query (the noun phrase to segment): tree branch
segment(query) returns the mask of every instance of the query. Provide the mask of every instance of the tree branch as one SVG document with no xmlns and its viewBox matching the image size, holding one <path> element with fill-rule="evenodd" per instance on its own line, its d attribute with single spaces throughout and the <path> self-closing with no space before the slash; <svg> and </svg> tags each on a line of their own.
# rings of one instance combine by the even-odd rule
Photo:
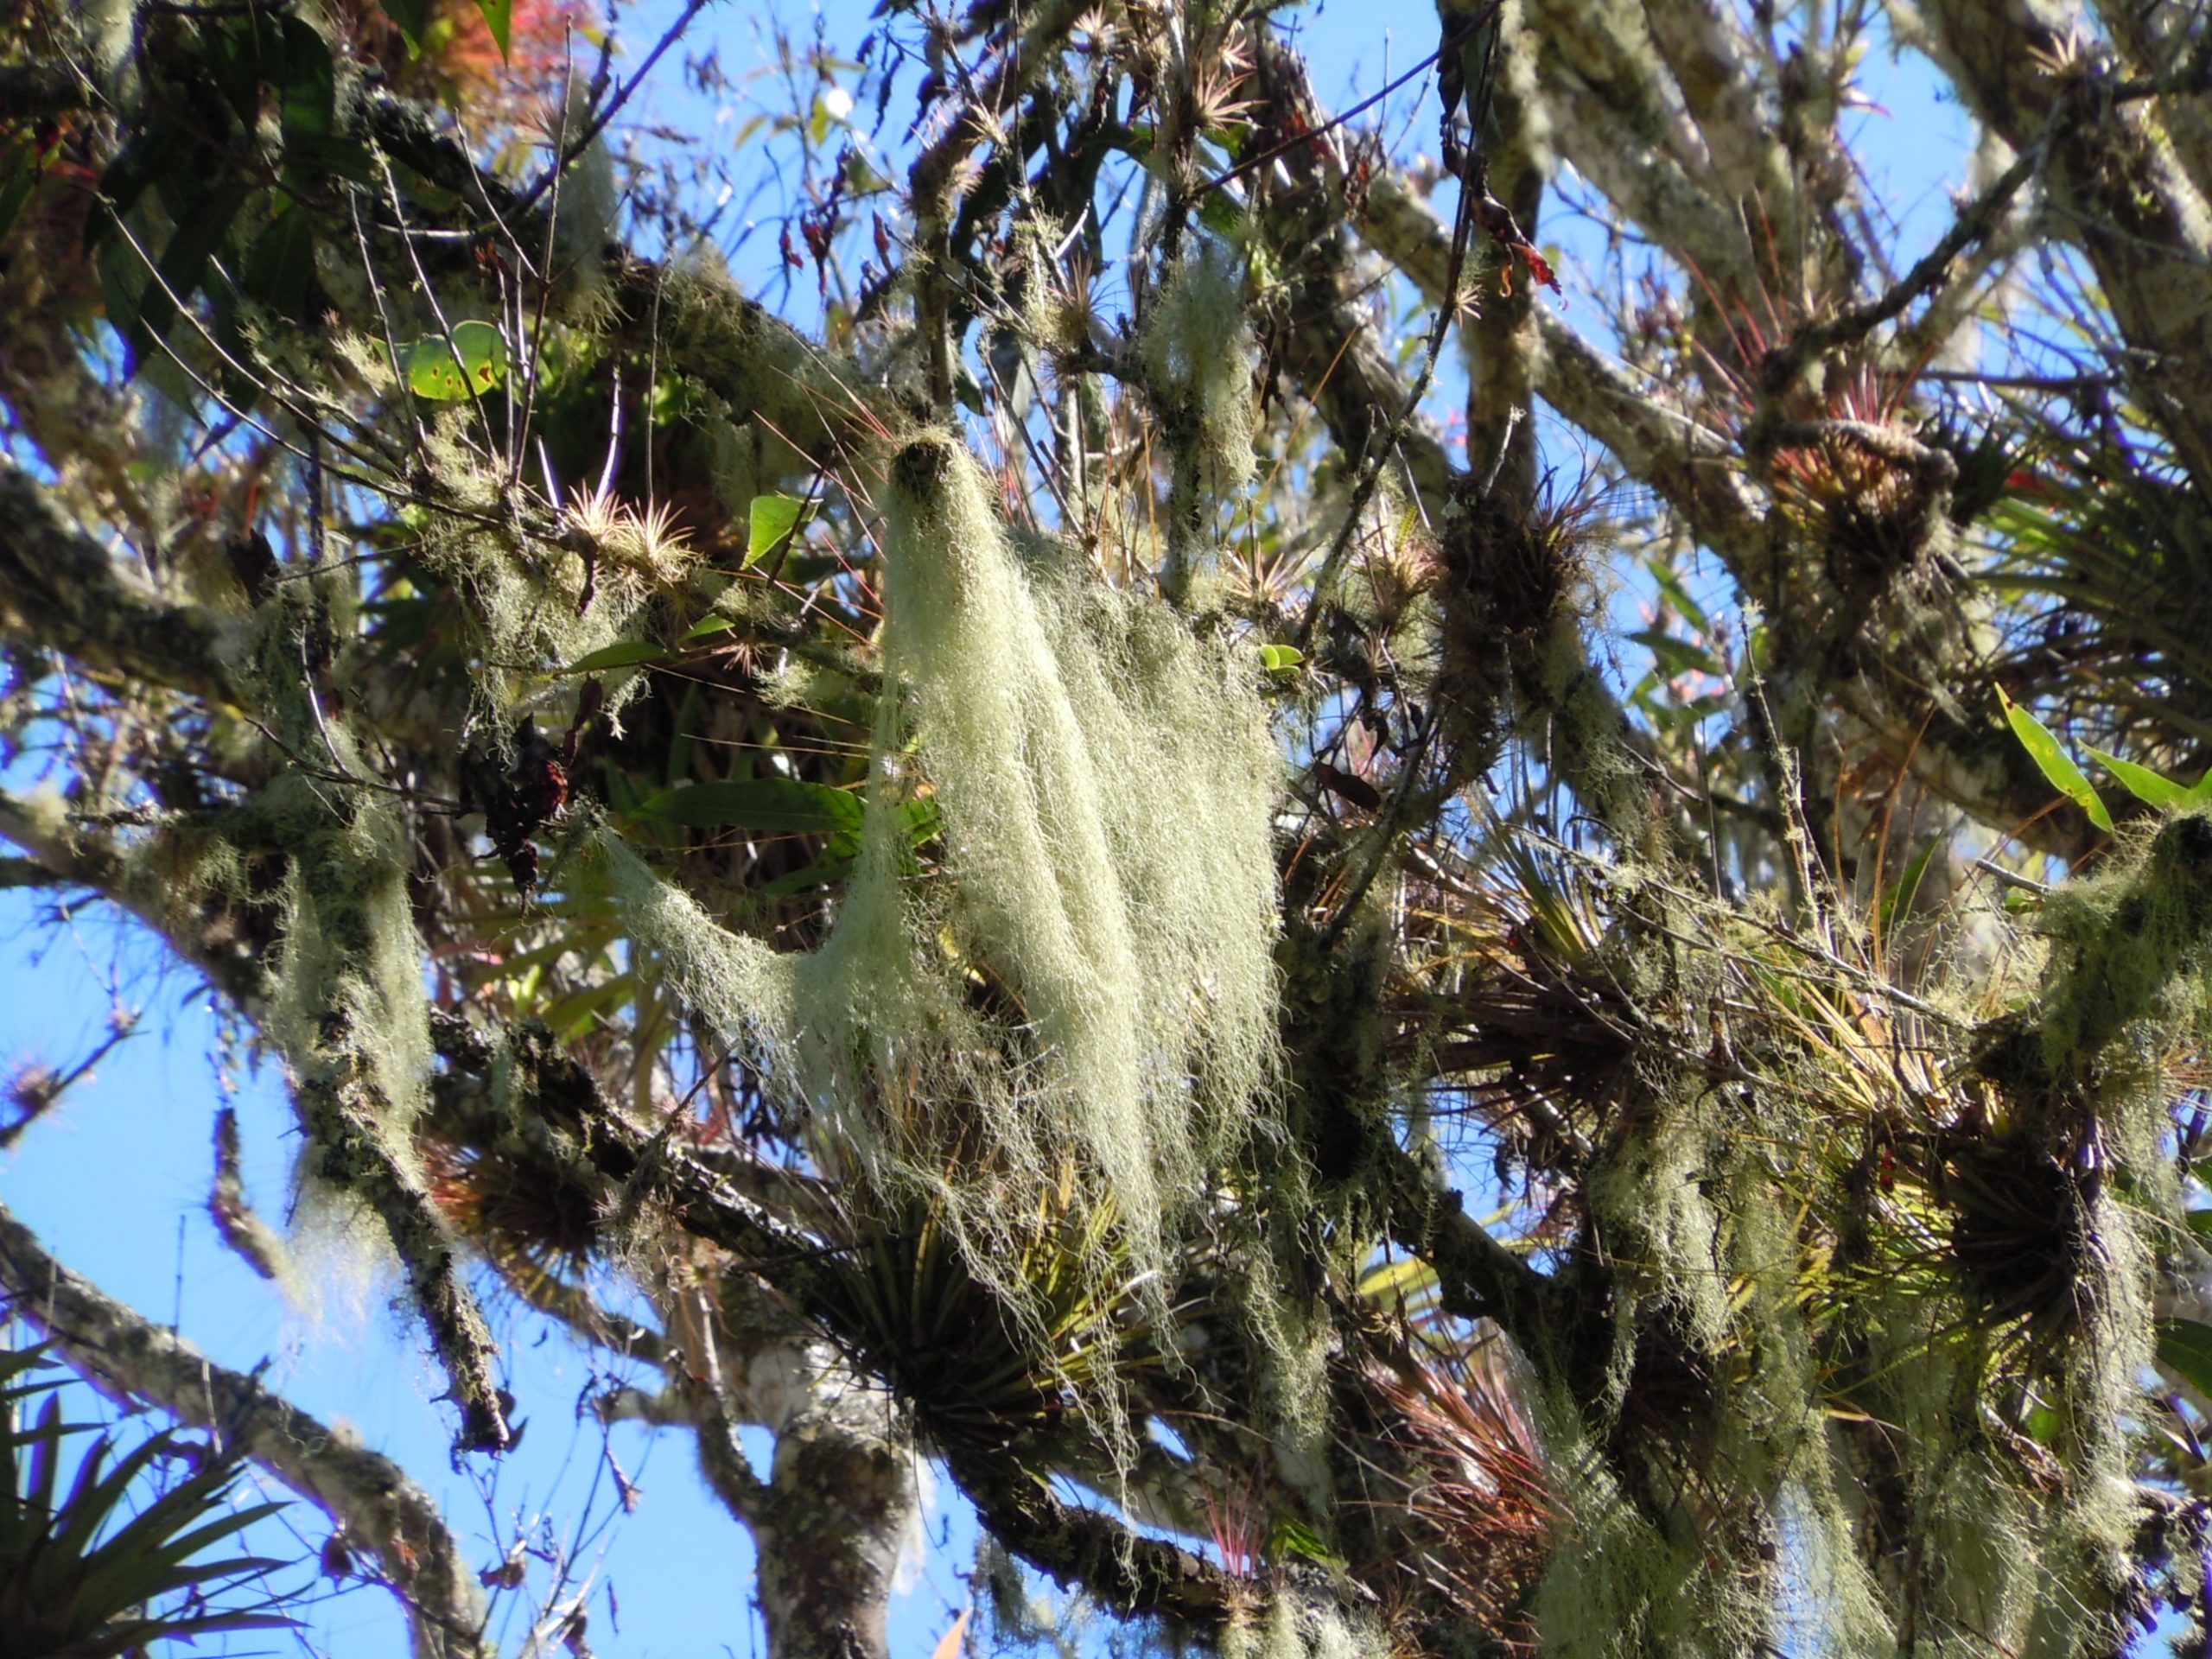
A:
<svg viewBox="0 0 2212 1659">
<path fill-rule="evenodd" d="M 23 644 L 67 655 L 94 675 L 130 677 L 214 702 L 238 702 L 234 668 L 244 650 L 240 625 L 200 607 L 165 603 L 129 575 L 114 556 L 56 512 L 41 486 L 14 463 L 0 460 L 0 630 Z"/>
<path fill-rule="evenodd" d="M 1171 1541 L 1143 1536 L 1103 1511 L 1065 1503 L 1031 1471 L 979 1456 L 970 1450 L 947 1458 L 951 1473 L 980 1511 L 984 1524 L 1005 1548 L 1065 1587 L 1074 1584 L 1120 1614 L 1173 1617 L 1200 1632 L 1215 1632 L 1240 1596 L 1252 1595 L 1243 1581 Z"/>
<path fill-rule="evenodd" d="M 2153 107 L 2119 100 L 2111 62 L 2098 47 L 2084 47 L 2077 10 L 2040 0 L 1993 6 L 1981 0 L 1932 0 L 1925 8 L 1936 56 L 1976 115 L 2017 150 L 2034 150 L 2049 137 L 2041 182 L 2059 227 L 2084 251 L 2131 355 L 2132 379 L 2167 430 L 2199 491 L 2212 489 L 2212 386 L 2200 371 L 2212 348 L 2212 205 L 2181 162 Z"/>
<path fill-rule="evenodd" d="M 755 425 L 777 449 L 766 470 L 778 475 L 823 465 L 909 419 L 899 403 L 851 365 L 826 352 L 738 289 L 725 275 L 702 266 L 680 269 L 641 260 L 610 245 L 605 270 L 624 329 L 659 328 L 657 350 L 727 404 L 732 421 Z M 419 106 L 379 90 L 366 96 L 361 109 L 368 130 L 392 157 L 463 202 L 486 204 L 495 228 L 528 265 L 547 235 L 546 208 L 530 205 L 493 174 L 478 168 L 464 147 Z"/>
<path fill-rule="evenodd" d="M 572 1135 L 593 1168 L 625 1189 L 640 1188 L 685 1230 L 731 1253 L 740 1266 L 767 1281 L 794 1311 L 834 1338 L 841 1336 L 823 1276 L 831 1270 L 820 1240 L 785 1222 L 709 1170 L 688 1145 L 645 1132 L 602 1095 L 589 1073 L 544 1041 L 524 1032 L 507 1046 L 512 1085 L 531 1112 Z M 1188 1551 L 1137 1534 L 1111 1516 L 1064 1503 L 1017 1459 L 990 1457 L 970 1447 L 946 1450 L 952 1472 L 1002 1543 L 1062 1584 L 1077 1583 L 1122 1612 L 1173 1616 L 1211 1630 L 1226 1612 L 1234 1580 Z M 699 1414 L 702 1458 L 710 1481 L 735 1513 L 757 1525 L 773 1526 L 778 1497 L 751 1475 L 727 1439 L 728 1422 L 710 1409 Z M 463 1020 L 447 1016 L 434 1024 L 434 1038 L 449 1065 L 480 1073 L 499 1061 L 491 1039 Z"/>
</svg>

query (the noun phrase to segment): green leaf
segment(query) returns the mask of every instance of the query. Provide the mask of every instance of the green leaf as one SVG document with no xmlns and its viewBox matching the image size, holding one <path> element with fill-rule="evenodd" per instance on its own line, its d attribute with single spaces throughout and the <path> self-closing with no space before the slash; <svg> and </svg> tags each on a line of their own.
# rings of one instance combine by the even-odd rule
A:
<svg viewBox="0 0 2212 1659">
<path fill-rule="evenodd" d="M 1293 645 L 1270 643 L 1261 645 L 1260 652 L 1262 667 L 1268 672 L 1287 672 L 1295 670 L 1304 660 L 1303 652 Z"/>
<path fill-rule="evenodd" d="M 287 144 L 284 156 L 284 172 L 290 188 L 302 194 L 312 191 L 334 178 L 360 184 L 372 184 L 376 179 L 376 165 L 368 147 L 354 139 L 337 134 L 326 137 L 302 136 Z"/>
<path fill-rule="evenodd" d="M 510 56 L 512 0 L 477 0 L 478 7 L 504 60 Z"/>
<path fill-rule="evenodd" d="M 581 658 L 563 671 L 567 674 L 586 674 L 665 660 L 671 654 L 666 647 L 649 640 L 625 640 L 617 642 Z"/>
<path fill-rule="evenodd" d="M 2175 1319 L 2158 1321 L 2156 1327 L 2156 1355 L 2158 1361 L 2201 1393 L 2212 1396 L 2212 1327 L 2193 1320 Z"/>
<path fill-rule="evenodd" d="M 796 530 L 806 504 L 803 499 L 777 493 L 753 496 L 751 503 L 748 549 L 744 565 L 748 569 L 785 541 Z"/>
<path fill-rule="evenodd" d="M 1725 677 L 1721 664 L 1707 648 L 1660 629 L 1644 629 L 1626 635 L 1628 639 L 1649 651 L 1661 674 L 1668 679 L 1689 672 L 1701 673 L 1714 679 Z"/>
<path fill-rule="evenodd" d="M 184 167 L 194 148 L 175 125 L 156 119 L 134 136 L 101 174 L 98 194 L 109 211 L 88 213 L 85 231 L 85 246 L 89 250 L 112 233 L 118 217 L 127 213 L 146 190 L 171 171 Z"/>
<path fill-rule="evenodd" d="M 843 880 L 849 873 L 857 858 L 850 854 L 833 856 L 766 883 L 760 890 L 765 898 L 794 897 Z"/>
<path fill-rule="evenodd" d="M 499 329 L 489 322 L 472 320 L 454 324 L 450 342 L 440 335 L 425 336 L 409 347 L 403 363 L 410 389 L 417 396 L 432 401 L 455 401 L 470 397 L 472 387 L 480 394 L 499 385 L 507 371 L 506 345 Z"/>
<path fill-rule="evenodd" d="M 2000 686 L 1999 694 L 2012 730 L 2049 783 L 2079 806 L 2099 829 L 2109 832 L 2114 828 L 2110 815 L 2079 766 L 2064 752 L 2053 734 L 2031 711 L 2015 703 Z"/>
<path fill-rule="evenodd" d="M 403 32 L 411 50 L 416 48 L 429 22 L 429 0 L 380 0 L 382 10 Z"/>
<path fill-rule="evenodd" d="M 1330 1551 L 1322 1538 L 1309 1527 L 1290 1517 L 1283 1517 L 1275 1522 L 1269 1541 L 1269 1553 L 1278 1558 L 1294 1555 L 1333 1570 L 1344 1568 L 1344 1560 Z"/>
<path fill-rule="evenodd" d="M 900 810 L 909 849 L 918 849 L 937 837 L 943 830 L 942 811 L 934 796 L 906 803 Z"/>
<path fill-rule="evenodd" d="M 2110 772 L 2135 798 L 2154 807 L 2163 809 L 2184 804 L 2189 799 L 2189 790 L 2148 768 L 2084 744 L 2082 752 Z"/>
<path fill-rule="evenodd" d="M 859 796 L 843 790 L 787 779 L 772 778 L 699 784 L 663 791 L 642 804 L 632 816 L 651 821 L 693 828 L 728 828 L 767 834 L 858 832 L 865 818 L 865 805 Z"/>
<path fill-rule="evenodd" d="M 1709 634 L 1712 631 L 1709 616 L 1690 594 L 1670 563 L 1656 556 L 1646 562 L 1646 568 L 1657 588 L 1688 623 L 1700 634 Z"/>
<path fill-rule="evenodd" d="M 1201 223 L 1218 235 L 1233 241 L 1241 239 L 1245 233 L 1245 217 L 1243 208 L 1226 191 L 1210 191 L 1202 197 L 1199 210 Z"/>
<path fill-rule="evenodd" d="M 588 1033 L 611 1010 L 618 1007 L 637 990 L 633 977 L 625 974 L 588 987 L 553 1001 L 537 1015 L 565 1040 L 575 1040 Z"/>
<path fill-rule="evenodd" d="M 223 241 L 245 199 L 245 192 L 234 187 L 225 187 L 200 200 L 190 212 L 181 216 L 175 232 L 139 296 L 134 317 L 124 334 L 130 349 L 133 371 L 154 341 L 165 340 L 177 316 L 178 306 L 188 302 L 199 287 L 210 258 Z"/>
<path fill-rule="evenodd" d="M 1879 910 L 1879 929 L 1885 936 L 1892 929 L 1898 916 L 1909 913 L 1926 871 L 1935 853 L 1947 842 L 1947 837 L 1939 836 L 1931 839 L 1910 861 L 1882 900 Z"/>
<path fill-rule="evenodd" d="M 302 141 L 327 140 L 335 130 L 334 71 L 330 49 L 320 33 L 302 17 L 289 15 L 283 19 L 283 69 L 280 129 L 288 150 Z"/>
<path fill-rule="evenodd" d="M 28 142 L 11 146 L 0 159 L 0 238 L 4 236 L 29 195 L 37 177 L 38 152 L 35 145 Z"/>
<path fill-rule="evenodd" d="M 296 205 L 284 203 L 247 255 L 239 281 L 245 295 L 302 327 L 310 327 L 314 321 L 308 314 L 314 265 L 313 228 L 308 213 Z"/>
<path fill-rule="evenodd" d="M 279 17 L 257 7 L 244 7 L 238 15 L 222 21 L 211 21 L 201 33 L 205 49 L 201 62 L 205 76 L 225 98 L 230 111 L 251 132 L 260 118 L 264 86 L 281 86 L 284 68 L 285 41 Z M 227 137 L 225 123 L 207 124 L 204 104 L 192 147 L 195 162 L 205 162 L 205 147 L 220 147 Z"/>
<path fill-rule="evenodd" d="M 731 619 L 717 614 L 709 614 L 688 630 L 681 636 L 679 643 L 687 644 L 715 636 L 731 630 L 738 625 Z"/>
</svg>

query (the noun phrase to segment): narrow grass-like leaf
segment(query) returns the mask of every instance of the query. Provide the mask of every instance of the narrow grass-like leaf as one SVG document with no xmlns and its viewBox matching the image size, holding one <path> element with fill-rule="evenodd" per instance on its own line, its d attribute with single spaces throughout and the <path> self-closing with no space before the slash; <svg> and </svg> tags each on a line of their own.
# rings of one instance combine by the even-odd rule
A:
<svg viewBox="0 0 2212 1659">
<path fill-rule="evenodd" d="M 2148 768 L 2085 744 L 2083 753 L 2107 771 L 2137 798 L 2156 808 L 2164 809 L 2184 804 L 2189 798 L 2190 790 Z"/>
<path fill-rule="evenodd" d="M 568 666 L 563 672 L 570 675 L 587 674 L 666 660 L 671 654 L 667 648 L 654 642 L 644 640 L 623 640 L 588 654 Z"/>
<path fill-rule="evenodd" d="M 1894 926 L 1898 915 L 1909 913 L 1933 855 L 1947 842 L 1945 837 L 1939 836 L 1932 839 L 1909 864 L 1882 899 L 1879 912 L 1879 924 L 1882 933 L 1887 935 Z"/>
</svg>

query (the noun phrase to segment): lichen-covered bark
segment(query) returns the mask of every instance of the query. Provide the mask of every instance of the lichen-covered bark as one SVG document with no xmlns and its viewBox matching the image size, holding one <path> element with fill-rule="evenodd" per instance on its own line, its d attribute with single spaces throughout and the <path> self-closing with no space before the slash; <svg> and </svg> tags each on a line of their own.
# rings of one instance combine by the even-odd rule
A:
<svg viewBox="0 0 2212 1659">
<path fill-rule="evenodd" d="M 914 1452 L 887 1394 L 853 1376 L 818 1346 L 804 1356 L 811 1373 L 793 1393 L 795 1408 L 768 1426 L 776 1438 L 771 1476 L 750 1516 L 759 1549 L 760 1594 L 772 1659 L 880 1659 L 887 1650 L 887 1618 L 893 1580 L 918 1507 Z"/>
<path fill-rule="evenodd" d="M 201 607 L 165 601 L 120 565 L 116 556 L 64 520 L 49 500 L 46 487 L 10 461 L 0 461 L 0 630 L 19 641 L 60 652 L 94 670 L 130 677 L 189 696 L 233 702 L 239 696 L 237 668 L 245 646 L 238 624 Z M 149 559 L 154 550 L 137 550 Z"/>
<path fill-rule="evenodd" d="M 1279 181 L 1255 187 L 1255 219 L 1287 278 L 1283 315 L 1262 323 L 1263 345 L 1280 353 L 1281 366 L 1316 407 L 1341 452 L 1355 464 L 1391 467 L 1434 516 L 1448 493 L 1455 470 L 1439 436 L 1424 419 L 1410 420 L 1390 453 L 1384 452 L 1395 426 L 1408 410 L 1408 384 L 1386 351 L 1367 303 L 1367 289 L 1354 265 L 1355 245 L 1342 222 L 1339 207 L 1345 179 L 1334 155 L 1322 141 L 1298 144 L 1295 137 L 1325 124 L 1301 60 L 1273 35 L 1262 35 L 1257 44 L 1261 105 L 1256 124 L 1268 143 L 1285 145 Z"/>
</svg>

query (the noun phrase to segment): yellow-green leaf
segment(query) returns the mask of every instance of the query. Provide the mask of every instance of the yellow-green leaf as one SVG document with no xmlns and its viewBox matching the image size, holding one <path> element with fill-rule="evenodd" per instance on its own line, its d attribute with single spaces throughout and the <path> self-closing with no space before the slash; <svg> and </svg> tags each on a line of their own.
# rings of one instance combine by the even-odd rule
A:
<svg viewBox="0 0 2212 1659">
<path fill-rule="evenodd" d="M 381 0 L 382 10 L 401 29 L 411 52 L 418 48 L 429 20 L 429 0 Z"/>
<path fill-rule="evenodd" d="M 1999 694 L 2012 730 L 2049 783 L 2079 806 L 2099 829 L 2109 832 L 2113 829 L 2113 820 L 2086 775 L 2035 714 L 2014 702 L 2000 686 Z"/>
<path fill-rule="evenodd" d="M 1304 661 L 1303 653 L 1295 646 L 1270 643 L 1261 645 L 1261 658 L 1263 667 L 1269 672 L 1287 672 L 1295 669 Z"/>
<path fill-rule="evenodd" d="M 507 365 L 506 345 L 499 329 L 487 322 L 472 320 L 454 324 L 450 342 L 441 335 L 426 336 L 407 349 L 403 364 L 410 389 L 416 396 L 435 401 L 456 401 L 494 389 L 504 379 Z"/>
<path fill-rule="evenodd" d="M 664 660 L 670 655 L 667 648 L 652 641 L 639 640 L 623 640 L 594 652 L 569 664 L 564 671 L 569 674 L 588 674 Z"/>
<path fill-rule="evenodd" d="M 729 828 L 760 833 L 817 833 L 858 832 L 865 818 L 865 805 L 858 795 L 836 788 L 786 779 L 769 778 L 697 784 L 664 791 L 639 805 L 632 816 L 642 819 L 695 828 Z"/>
<path fill-rule="evenodd" d="M 2156 1326 L 2156 1355 L 2158 1362 L 2201 1392 L 2212 1396 L 2212 1327 L 2193 1320 L 2176 1319 L 2158 1321 Z"/>
<path fill-rule="evenodd" d="M 479 8 L 504 60 L 510 56 L 512 0 L 477 0 Z"/>
<path fill-rule="evenodd" d="M 2152 806 L 2162 809 L 2186 803 L 2190 791 L 2146 767 L 2084 744 L 2084 753 L 2108 771 L 2134 797 Z"/>
<path fill-rule="evenodd" d="M 745 563 L 748 568 L 783 543 L 794 532 L 806 504 L 803 499 L 778 493 L 755 495 L 751 501 L 748 548 Z"/>
</svg>

